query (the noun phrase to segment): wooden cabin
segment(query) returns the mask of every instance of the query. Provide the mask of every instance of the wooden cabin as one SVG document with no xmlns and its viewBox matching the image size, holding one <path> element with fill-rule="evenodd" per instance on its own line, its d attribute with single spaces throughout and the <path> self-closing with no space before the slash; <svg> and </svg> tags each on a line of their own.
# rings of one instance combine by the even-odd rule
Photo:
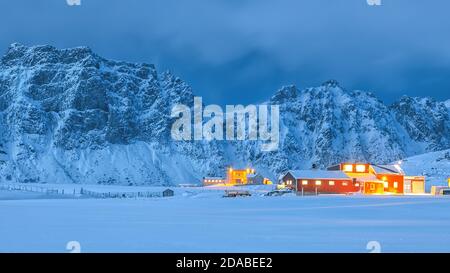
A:
<svg viewBox="0 0 450 273">
<path fill-rule="evenodd" d="M 174 196 L 174 191 L 170 189 L 167 189 L 162 192 L 163 197 L 170 197 Z"/>
<path fill-rule="evenodd" d="M 252 185 L 263 185 L 265 181 L 265 179 L 262 175 L 254 173 L 255 174 L 248 174 L 247 177 L 247 184 Z"/>
</svg>

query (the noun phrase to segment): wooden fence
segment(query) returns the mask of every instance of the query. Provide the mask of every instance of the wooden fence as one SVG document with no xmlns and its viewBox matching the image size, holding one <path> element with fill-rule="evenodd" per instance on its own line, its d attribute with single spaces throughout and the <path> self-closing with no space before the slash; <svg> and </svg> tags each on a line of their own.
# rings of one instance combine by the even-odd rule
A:
<svg viewBox="0 0 450 273">
<path fill-rule="evenodd" d="M 78 190 L 74 189 L 69 191 L 63 189 L 51 188 L 39 186 L 34 186 L 18 184 L 8 184 L 4 185 L 0 184 L 0 190 L 13 191 L 19 191 L 41 193 L 49 195 L 71 195 L 75 197 L 82 197 L 102 199 L 113 198 L 148 198 L 163 197 L 163 192 L 151 192 L 147 191 L 139 192 L 100 192 L 92 191 L 81 188 Z"/>
<path fill-rule="evenodd" d="M 88 197 L 104 199 L 109 198 L 146 198 L 163 197 L 163 196 L 162 192 L 99 192 L 91 191 L 81 188 L 80 193 L 82 196 L 86 196 Z"/>
<path fill-rule="evenodd" d="M 49 195 L 64 195 L 68 194 L 75 195 L 77 191 L 69 192 L 65 191 L 64 189 L 50 188 L 38 186 L 34 186 L 17 184 L 10 184 L 4 185 L 0 184 L 0 190 L 11 191 L 19 191 L 30 192 L 41 193 Z"/>
</svg>

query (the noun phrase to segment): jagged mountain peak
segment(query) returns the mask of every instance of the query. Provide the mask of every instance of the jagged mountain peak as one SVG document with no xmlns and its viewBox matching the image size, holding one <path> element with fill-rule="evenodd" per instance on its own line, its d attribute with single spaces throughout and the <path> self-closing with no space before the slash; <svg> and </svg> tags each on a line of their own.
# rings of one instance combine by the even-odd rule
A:
<svg viewBox="0 0 450 273">
<path fill-rule="evenodd" d="M 102 58 L 97 55 L 88 47 L 78 47 L 66 49 L 58 49 L 55 47 L 49 45 L 27 46 L 17 43 L 15 43 L 10 45 L 10 46 L 2 58 L 2 63 L 5 65 L 16 65 L 33 66 L 41 64 L 60 63 L 82 63 L 88 60 L 95 59 L 100 62 Z"/>
<path fill-rule="evenodd" d="M 337 80 L 331 79 L 326 81 L 321 84 L 322 87 L 331 88 L 336 88 L 338 87 L 342 89 L 340 86 L 339 82 Z"/>
<path fill-rule="evenodd" d="M 284 86 L 277 91 L 271 98 L 271 102 L 274 103 L 284 103 L 290 101 L 292 101 L 296 99 L 298 95 L 298 90 L 296 86 L 294 85 L 287 85 L 289 86 Z"/>
</svg>

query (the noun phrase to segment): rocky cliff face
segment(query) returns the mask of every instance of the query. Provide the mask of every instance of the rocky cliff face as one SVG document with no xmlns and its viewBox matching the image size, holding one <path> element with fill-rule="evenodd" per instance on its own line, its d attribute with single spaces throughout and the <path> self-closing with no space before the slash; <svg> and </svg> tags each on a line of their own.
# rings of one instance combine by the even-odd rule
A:
<svg viewBox="0 0 450 273">
<path fill-rule="evenodd" d="M 450 137 L 449 114 L 448 108 L 445 103 L 436 101 L 430 98 L 413 98 L 404 96 L 397 102 L 393 104 L 390 108 L 394 113 L 398 121 L 412 139 L 418 143 L 421 143 L 425 145 L 426 150 L 436 151 L 450 146 Z"/>
<path fill-rule="evenodd" d="M 118 62 L 103 59 L 84 47 L 62 50 L 49 46 L 26 47 L 13 43 L 0 62 L 0 142 L 3 146 L 2 179 L 13 180 L 24 182 L 76 182 L 138 184 L 169 184 L 174 181 L 185 182 L 197 178 L 196 173 L 208 173 L 223 167 L 223 158 L 217 144 L 212 142 L 203 142 L 178 143 L 171 141 L 170 134 L 171 123 L 170 110 L 172 105 L 177 103 L 192 104 L 193 96 L 191 88 L 184 82 L 169 73 L 159 74 L 153 65 Z"/>
<path fill-rule="evenodd" d="M 253 165 L 272 178 L 280 172 L 292 168 L 308 168 L 313 164 L 324 166 L 346 160 L 357 160 L 383 163 L 424 152 L 450 149 L 450 123 L 448 102 L 438 102 L 431 99 L 405 97 L 388 107 L 372 94 L 360 91 L 345 91 L 336 81 L 329 81 L 318 87 L 299 91 L 295 86 L 283 87 L 268 102 L 280 105 L 280 149 L 272 152 L 262 152 L 257 142 L 247 141 L 224 142 L 206 141 L 177 142 L 171 139 L 170 131 L 173 120 L 170 116 L 172 105 L 180 103 L 192 106 L 194 94 L 188 84 L 169 73 L 159 73 L 153 65 L 137 64 L 107 60 L 84 47 L 60 50 L 50 46 L 28 47 L 13 43 L 0 61 L 0 181 L 64 183 L 139 184 L 169 184 L 198 182 L 202 176 L 222 174 L 228 164 Z"/>
</svg>

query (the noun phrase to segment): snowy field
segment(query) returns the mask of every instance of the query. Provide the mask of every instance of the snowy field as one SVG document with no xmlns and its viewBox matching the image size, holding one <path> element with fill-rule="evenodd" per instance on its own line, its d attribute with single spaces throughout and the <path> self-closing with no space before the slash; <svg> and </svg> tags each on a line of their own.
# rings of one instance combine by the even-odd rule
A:
<svg viewBox="0 0 450 273">
<path fill-rule="evenodd" d="M 294 196 L 270 197 L 262 196 L 268 187 L 248 187 L 254 195 L 246 198 L 222 198 L 223 190 L 215 188 L 175 188 L 175 196 L 167 198 L 133 199 L 79 199 L 66 196 L 61 197 L 32 193 L 0 191 L 0 252 L 68 252 L 65 245 L 70 241 L 79 241 L 82 252 L 368 252 L 366 246 L 369 241 L 379 241 L 382 252 L 450 252 L 450 198 L 425 196 L 385 196 L 381 197 L 353 196 L 340 196 L 298 197 Z M 60 185 L 69 191 L 73 185 Z M 117 187 L 121 191 L 134 187 Z M 102 190 L 109 191 L 116 188 L 111 186 Z"/>
</svg>

